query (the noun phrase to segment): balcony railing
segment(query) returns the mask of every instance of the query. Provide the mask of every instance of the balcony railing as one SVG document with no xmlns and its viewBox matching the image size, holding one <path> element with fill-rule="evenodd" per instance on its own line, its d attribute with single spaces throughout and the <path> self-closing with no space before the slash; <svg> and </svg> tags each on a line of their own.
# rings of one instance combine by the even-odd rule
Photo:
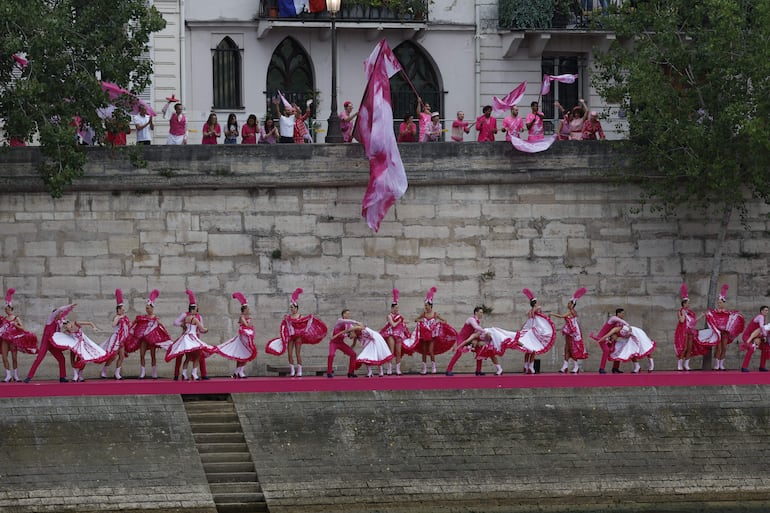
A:
<svg viewBox="0 0 770 513">
<path fill-rule="evenodd" d="M 586 29 L 597 25 L 590 22 L 593 17 L 610 8 L 620 6 L 626 0 L 498 0 L 499 28 L 516 30 L 527 29 L 541 30 L 555 28 L 561 29 L 565 28 Z"/>
<path fill-rule="evenodd" d="M 340 10 L 336 17 L 337 21 L 373 22 L 388 21 L 420 23 L 426 23 L 428 19 L 429 7 L 435 0 L 343 0 Z M 329 13 L 325 10 L 318 12 L 311 12 L 303 11 L 293 16 L 285 9 L 280 11 L 277 0 L 260 0 L 260 7 L 257 15 L 259 19 L 277 19 L 283 21 L 301 21 L 326 20 L 330 18 Z"/>
</svg>

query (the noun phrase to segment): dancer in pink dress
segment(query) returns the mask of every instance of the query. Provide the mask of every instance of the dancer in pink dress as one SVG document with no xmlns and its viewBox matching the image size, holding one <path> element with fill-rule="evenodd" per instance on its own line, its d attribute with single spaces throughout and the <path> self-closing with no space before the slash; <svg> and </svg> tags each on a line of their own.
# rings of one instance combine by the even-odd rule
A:
<svg viewBox="0 0 770 513">
<path fill-rule="evenodd" d="M 549 317 L 542 313 L 542 308 L 534 294 L 530 289 L 525 288 L 522 291 L 529 301 L 530 309 L 527 314 L 527 320 L 515 339 L 507 344 L 510 348 L 525 352 L 524 374 L 535 374 L 534 360 L 536 355 L 546 353 L 553 346 L 556 336 L 555 326 Z"/>
<path fill-rule="evenodd" d="M 680 288 L 681 301 L 678 313 L 678 321 L 674 336 L 674 342 L 677 359 L 677 371 L 690 371 L 689 361 L 692 357 L 705 355 L 709 351 L 708 348 L 700 344 L 698 337 L 698 331 L 696 327 L 696 323 L 703 315 L 697 316 L 695 312 L 689 308 L 689 301 L 687 285 L 683 283 Z"/>
<path fill-rule="evenodd" d="M 117 356 L 117 361 L 114 376 L 117 381 L 123 379 L 120 372 L 121 367 L 126 355 L 125 345 L 130 336 L 130 319 L 125 313 L 123 295 L 121 289 L 116 289 L 115 293 L 116 299 L 116 313 L 113 318 L 112 325 L 114 329 L 111 337 L 100 346 L 104 349 L 108 356 L 103 365 L 100 375 L 103 379 L 107 377 L 106 372 L 107 368 Z"/>
<path fill-rule="evenodd" d="M 41 337 L 41 341 L 36 358 L 23 382 L 28 383 L 34 378 L 37 369 L 48 351 L 56 359 L 59 365 L 59 382 L 67 382 L 66 373 L 66 365 L 64 356 L 61 350 L 54 345 L 52 341 L 53 334 L 59 329 L 59 321 L 65 318 L 77 304 L 70 304 L 55 309 L 48 317 Z"/>
<path fill-rule="evenodd" d="M 580 373 L 580 360 L 585 360 L 589 356 L 585 348 L 582 332 L 578 320 L 578 315 L 575 307 L 577 302 L 586 292 L 586 288 L 580 288 L 574 293 L 567 306 L 568 310 L 567 314 L 551 314 L 555 317 L 565 319 L 565 324 L 561 331 L 565 335 L 564 358 L 563 365 L 559 372 L 564 373 L 568 372 L 570 360 L 575 362 L 571 372 L 575 374 Z"/>
<path fill-rule="evenodd" d="M 708 311 L 706 315 L 707 329 L 699 330 L 698 339 L 702 345 L 715 347 L 713 370 L 726 370 L 724 364 L 727 345 L 731 343 L 735 338 L 743 332 L 744 328 L 745 320 L 741 312 L 728 310 L 725 307 L 727 300 L 727 293 L 729 286 L 725 283 L 721 288 L 720 294 L 717 300 L 716 308 Z"/>
<path fill-rule="evenodd" d="M 455 329 L 448 324 L 446 320 L 433 310 L 433 300 L 437 287 L 432 287 L 426 295 L 423 312 L 414 321 L 418 323 L 415 329 L 417 342 L 416 351 L 422 354 L 422 366 L 420 374 L 427 375 L 427 357 L 429 354 L 431 361 L 431 373 L 436 374 L 435 355 L 449 351 L 456 344 L 457 334 Z"/>
<path fill-rule="evenodd" d="M 770 344 L 768 344 L 768 334 L 770 331 L 770 324 L 767 324 L 768 306 L 762 306 L 758 313 L 746 327 L 743 333 L 742 338 L 741 350 L 747 352 L 741 367 L 741 372 L 749 372 L 749 366 L 751 358 L 756 349 L 760 349 L 760 359 L 759 372 L 767 372 L 766 362 L 770 357 Z"/>
<path fill-rule="evenodd" d="M 657 343 L 649 338 L 643 330 L 631 325 L 624 320 L 625 312 L 624 308 L 617 308 L 614 316 L 610 317 L 601 329 L 598 335 L 590 334 L 600 344 L 604 341 L 610 339 L 614 341 L 608 358 L 614 362 L 627 362 L 631 360 L 634 364 L 633 373 L 638 374 L 641 367 L 637 360 L 647 357 L 649 364 L 648 372 L 652 372 L 654 368 L 654 361 L 651 355 L 655 349 Z M 620 373 L 621 371 L 613 367 L 613 373 Z M 603 365 L 607 361 L 603 357 Z M 604 370 L 602 365 L 600 372 Z"/>
<path fill-rule="evenodd" d="M 146 363 L 145 358 L 146 353 L 149 349 L 151 358 L 151 375 L 153 379 L 157 379 L 156 351 L 160 348 L 165 350 L 170 344 L 171 338 L 165 327 L 159 320 L 154 311 L 155 302 L 159 294 L 159 290 L 155 289 L 151 292 L 145 304 L 146 315 L 137 315 L 130 329 L 130 337 L 126 344 L 126 353 L 130 353 L 139 349 L 140 353 L 140 372 L 139 379 L 144 379 L 146 375 L 145 367 Z"/>
<path fill-rule="evenodd" d="M 17 355 L 19 350 L 28 354 L 35 354 L 37 351 L 37 338 L 35 334 L 24 330 L 22 322 L 18 316 L 14 314 L 13 297 L 16 289 L 10 288 L 6 291 L 5 302 L 5 317 L 0 317 L 0 348 L 2 352 L 2 358 L 6 373 L 5 382 L 15 381 L 20 382 L 21 380 L 18 374 L 18 360 Z M 9 364 L 8 357 L 9 351 L 11 355 L 12 368 Z"/>
<path fill-rule="evenodd" d="M 402 349 L 403 341 L 410 338 L 410 331 L 406 325 L 404 317 L 399 314 L 399 289 L 392 289 L 393 299 L 391 305 L 391 311 L 387 318 L 387 324 L 380 330 L 380 334 L 385 338 L 391 351 L 395 355 L 396 369 L 396 375 L 402 375 L 400 366 L 402 357 Z M 388 362 L 387 375 L 392 375 L 392 362 Z"/>
<path fill-rule="evenodd" d="M 333 378 L 334 360 L 337 351 L 341 351 L 349 357 L 349 362 L 347 376 L 349 378 L 357 378 L 355 373 L 357 353 L 353 349 L 356 343 L 364 326 L 350 319 L 350 311 L 344 308 L 333 328 L 329 348 L 329 352 L 327 360 L 327 378 Z M 345 341 L 345 337 L 351 340 L 350 346 Z"/>
<path fill-rule="evenodd" d="M 282 355 L 288 347 L 288 356 L 291 376 L 302 377 L 302 366 L 301 349 L 303 344 L 318 344 L 327 334 L 328 328 L 321 320 L 313 315 L 301 316 L 299 312 L 298 297 L 304 290 L 298 287 L 292 294 L 290 302 L 290 312 L 282 321 L 280 329 L 280 337 L 270 340 L 267 344 L 265 350 L 268 354 L 277 355 Z M 297 366 L 295 370 L 295 355 Z"/>
<path fill-rule="evenodd" d="M 247 300 L 242 292 L 235 292 L 231 295 L 234 299 L 238 300 L 241 305 L 241 311 L 239 319 L 239 331 L 238 335 L 216 347 L 216 352 L 226 358 L 236 361 L 236 367 L 232 377 L 237 379 L 240 378 L 246 378 L 245 371 L 245 367 L 248 362 L 254 360 L 257 355 L 257 349 L 254 343 L 254 329 Z"/>
<path fill-rule="evenodd" d="M 190 363 L 192 363 L 192 370 L 191 379 L 198 382 L 199 378 L 200 359 L 213 354 L 216 350 L 214 347 L 204 342 L 198 337 L 198 333 L 207 333 L 208 329 L 203 325 L 201 317 L 198 312 L 198 306 L 193 292 L 189 289 L 185 291 L 188 296 L 188 312 L 184 319 L 183 323 L 184 333 L 170 345 L 165 356 L 165 361 L 169 362 L 181 356 L 185 356 L 182 373 L 183 380 L 188 380 L 187 370 Z"/>
<path fill-rule="evenodd" d="M 95 324 L 89 321 L 80 321 L 74 322 L 68 319 L 61 319 L 60 324 L 59 331 L 53 334 L 51 343 L 61 350 L 70 350 L 70 361 L 73 371 L 73 375 L 72 382 L 80 382 L 84 381 L 83 372 L 85 365 L 90 362 L 101 363 L 107 359 L 108 355 L 104 350 L 84 333 L 82 328 L 86 326 L 99 331 Z"/>
<path fill-rule="evenodd" d="M 480 324 L 483 317 L 483 308 L 478 306 L 473 310 L 473 315 L 467 319 L 457 336 L 457 342 L 454 355 L 450 361 L 445 374 L 448 376 L 454 376 L 453 370 L 454 366 L 462 355 L 471 351 L 475 353 L 476 359 L 476 365 L 475 376 L 483 376 L 482 367 L 483 360 L 487 357 L 491 358 L 496 370 L 495 375 L 501 375 L 503 371 L 502 367 L 499 365 L 497 357 L 502 355 L 505 349 L 502 343 L 496 344 L 488 329 L 482 328 Z"/>
</svg>

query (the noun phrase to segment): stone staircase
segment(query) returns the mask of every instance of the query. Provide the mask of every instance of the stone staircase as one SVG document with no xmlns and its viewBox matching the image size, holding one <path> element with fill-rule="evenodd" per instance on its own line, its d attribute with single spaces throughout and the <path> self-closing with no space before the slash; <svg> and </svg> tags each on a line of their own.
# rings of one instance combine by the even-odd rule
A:
<svg viewBox="0 0 770 513">
<path fill-rule="evenodd" d="M 182 395 L 183 400 L 195 441 L 218 513 L 246 513 L 269 512 L 241 426 L 236 410 L 229 394 L 222 395 Z"/>
</svg>

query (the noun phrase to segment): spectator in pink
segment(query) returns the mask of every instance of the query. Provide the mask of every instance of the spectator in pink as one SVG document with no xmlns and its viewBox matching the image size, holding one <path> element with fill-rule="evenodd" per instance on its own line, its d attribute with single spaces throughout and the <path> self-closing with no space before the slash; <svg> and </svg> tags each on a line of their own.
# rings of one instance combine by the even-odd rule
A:
<svg viewBox="0 0 770 513">
<path fill-rule="evenodd" d="M 343 112 L 339 114 L 340 122 L 340 129 L 342 134 L 343 142 L 350 143 L 353 141 L 353 136 L 354 120 L 358 114 L 358 112 L 352 114 L 353 108 L 351 101 L 345 101 L 343 106 L 344 110 Z"/>
<path fill-rule="evenodd" d="M 464 111 L 457 111 L 457 119 L 453 121 L 452 126 L 451 140 L 457 142 L 464 142 L 464 134 L 468 134 L 470 131 L 470 123 L 465 121 L 464 120 Z"/>
<path fill-rule="evenodd" d="M 544 115 L 542 111 L 539 111 L 539 106 L 537 101 L 533 101 L 531 104 L 531 113 L 528 114 L 525 121 L 528 132 L 528 141 L 540 141 L 544 139 L 544 122 L 543 124 Z"/>
<path fill-rule="evenodd" d="M 218 144 L 218 139 L 221 135 L 221 128 L 217 121 L 217 117 L 215 113 L 211 112 L 206 122 L 203 126 L 202 131 L 203 133 L 202 144 Z"/>
<path fill-rule="evenodd" d="M 417 138 L 417 127 L 415 123 L 411 114 L 408 114 L 400 125 L 399 128 L 398 142 L 416 142 Z"/>
<path fill-rule="evenodd" d="M 305 121 L 310 116 L 310 107 L 307 108 L 304 114 L 301 114 L 301 110 L 297 104 L 292 104 L 294 114 L 294 128 L 293 139 L 295 144 L 304 144 L 309 135 Z"/>
<path fill-rule="evenodd" d="M 263 125 L 260 130 L 259 144 L 276 144 L 279 139 L 279 132 L 272 118 L 268 117 L 265 121 Z"/>
<path fill-rule="evenodd" d="M 186 117 L 183 113 L 183 106 L 180 102 L 174 105 L 174 111 L 169 120 L 169 134 L 167 140 L 167 144 L 172 145 L 180 145 L 187 144 L 187 121 Z"/>
<path fill-rule="evenodd" d="M 431 114 L 431 122 L 428 129 L 428 142 L 436 142 L 440 141 L 443 129 L 442 125 L 440 121 L 440 115 L 437 111 Z"/>
<path fill-rule="evenodd" d="M 518 107 L 516 105 L 512 106 L 510 115 L 505 117 L 502 123 L 502 132 L 505 133 L 505 141 L 510 142 L 512 137 L 520 138 L 520 134 L 524 129 L 524 120 L 518 116 L 519 112 Z"/>
<path fill-rule="evenodd" d="M 604 133 L 596 111 L 591 111 L 589 118 L 585 122 L 583 126 L 582 135 L 582 140 L 589 140 L 606 139 L 605 135 Z"/>
<path fill-rule="evenodd" d="M 257 144 L 257 136 L 260 132 L 260 129 L 258 125 L 256 115 L 250 114 L 247 119 L 246 123 L 241 129 L 242 144 Z"/>
<path fill-rule="evenodd" d="M 429 142 L 429 135 L 431 120 L 431 108 L 430 104 L 424 103 L 421 98 L 418 98 L 417 113 L 419 125 L 419 142 Z"/>
<path fill-rule="evenodd" d="M 570 131 L 569 127 L 569 123 L 572 117 L 572 111 L 568 111 L 563 108 L 559 101 L 554 102 L 554 104 L 559 110 L 562 117 L 558 123 L 557 134 L 557 140 L 569 140 Z"/>
<path fill-rule="evenodd" d="M 496 119 L 492 115 L 492 105 L 487 105 L 483 107 L 483 114 L 477 118 L 475 125 L 476 129 L 478 132 L 478 142 L 493 142 L 495 139 L 495 134 L 498 133 Z"/>
</svg>

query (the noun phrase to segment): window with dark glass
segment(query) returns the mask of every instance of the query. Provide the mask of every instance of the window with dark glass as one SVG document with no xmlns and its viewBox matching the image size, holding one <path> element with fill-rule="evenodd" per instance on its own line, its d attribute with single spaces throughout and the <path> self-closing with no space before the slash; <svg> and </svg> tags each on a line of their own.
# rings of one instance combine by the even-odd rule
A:
<svg viewBox="0 0 770 513">
<path fill-rule="evenodd" d="M 240 50 L 230 37 L 225 37 L 212 52 L 213 86 L 213 105 L 215 109 L 243 109 L 241 91 L 241 55 Z"/>
<path fill-rule="evenodd" d="M 279 90 L 290 102 L 297 103 L 304 111 L 307 100 L 313 99 L 315 95 L 314 78 L 311 60 L 302 46 L 293 38 L 287 37 L 278 45 L 272 55 L 267 74 L 266 93 L 266 111 L 272 114 L 274 110 L 271 102 Z M 311 106 L 311 118 L 315 117 L 316 101 Z"/>
<path fill-rule="evenodd" d="M 396 47 L 393 51 L 423 101 L 430 105 L 433 112 L 439 112 L 443 120 L 445 117 L 443 111 L 443 92 L 438 74 L 432 61 L 420 47 L 410 41 L 406 41 Z M 400 72 L 390 79 L 394 121 L 396 133 L 401 121 L 409 114 L 415 115 L 417 107 L 417 99 L 414 92 Z"/>
</svg>

